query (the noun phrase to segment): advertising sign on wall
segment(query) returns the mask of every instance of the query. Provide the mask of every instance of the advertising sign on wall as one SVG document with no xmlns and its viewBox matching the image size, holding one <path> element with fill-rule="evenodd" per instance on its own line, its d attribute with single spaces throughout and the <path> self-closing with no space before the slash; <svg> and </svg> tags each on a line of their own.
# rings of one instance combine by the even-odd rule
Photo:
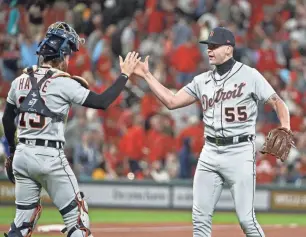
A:
<svg viewBox="0 0 306 237">
<path fill-rule="evenodd" d="M 168 186 L 152 186 L 148 185 L 144 186 L 126 185 L 103 185 L 87 184 L 85 185 L 81 184 L 81 189 L 87 196 L 86 200 L 89 205 L 97 205 L 115 207 L 146 207 L 150 208 L 152 207 L 165 208 L 169 207 L 170 203 L 170 192 Z"/>
<path fill-rule="evenodd" d="M 146 182 L 142 183 L 126 182 L 110 182 L 92 183 L 88 182 L 86 183 L 80 183 L 80 190 L 84 192 L 86 200 L 89 206 L 106 207 L 131 208 L 163 208 L 186 209 L 191 210 L 192 206 L 192 187 L 189 185 L 176 184 L 162 185 Z M 306 190 L 289 190 L 283 189 L 277 190 L 274 188 L 271 190 L 257 188 L 254 199 L 254 206 L 257 211 L 299 211 L 306 212 Z M 15 186 L 7 180 L 0 180 L 0 204 L 14 204 L 15 200 Z M 235 208 L 234 202 L 230 190 L 224 187 L 215 210 L 226 210 L 233 211 Z M 53 205 L 51 200 L 45 190 L 42 190 L 41 197 L 43 205 Z"/>
<path fill-rule="evenodd" d="M 173 189 L 173 207 L 176 208 L 191 208 L 192 206 L 192 188 L 190 187 L 184 187 L 174 186 Z M 256 211 L 257 210 L 267 210 L 269 209 L 270 201 L 269 191 L 267 190 L 257 190 L 255 196 L 254 202 Z M 229 210 L 234 210 L 235 208 L 233 199 L 231 193 L 229 189 L 223 189 L 219 200 L 216 206 L 216 209 Z"/>
<path fill-rule="evenodd" d="M 271 209 L 276 211 L 279 210 L 293 210 L 306 211 L 306 191 L 280 191 L 274 190 L 272 191 L 271 192 Z"/>
</svg>

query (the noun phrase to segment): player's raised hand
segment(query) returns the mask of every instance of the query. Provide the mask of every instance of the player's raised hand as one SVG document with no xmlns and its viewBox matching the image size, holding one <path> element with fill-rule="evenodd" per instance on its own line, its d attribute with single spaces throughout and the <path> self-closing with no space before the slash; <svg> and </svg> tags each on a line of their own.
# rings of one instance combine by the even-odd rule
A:
<svg viewBox="0 0 306 237">
<path fill-rule="evenodd" d="M 129 52 L 124 60 L 124 62 L 121 56 L 119 56 L 119 60 L 120 64 L 121 72 L 129 76 L 133 73 L 136 66 L 140 61 L 141 59 L 142 58 L 138 57 L 139 54 L 135 52 Z"/>
<path fill-rule="evenodd" d="M 145 61 L 143 62 L 140 61 L 137 65 L 134 71 L 135 74 L 139 76 L 144 78 L 147 73 L 149 73 L 149 66 L 148 59 L 149 61 L 149 57 L 148 55 L 145 59 Z"/>
</svg>

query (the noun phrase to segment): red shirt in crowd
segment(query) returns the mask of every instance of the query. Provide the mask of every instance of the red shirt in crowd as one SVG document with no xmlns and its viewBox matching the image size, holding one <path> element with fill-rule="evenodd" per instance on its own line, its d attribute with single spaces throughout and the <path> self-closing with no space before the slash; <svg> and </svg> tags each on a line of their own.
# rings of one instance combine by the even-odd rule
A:
<svg viewBox="0 0 306 237">
<path fill-rule="evenodd" d="M 165 158 L 168 152 L 171 152 L 175 143 L 171 138 L 171 137 L 161 132 L 152 129 L 148 131 L 146 139 L 146 146 L 149 150 L 148 159 L 149 162 L 152 162 L 156 160 L 160 160 Z"/>
<path fill-rule="evenodd" d="M 70 58 L 68 70 L 68 73 L 72 75 L 82 76 L 83 72 L 92 70 L 91 69 L 91 62 L 90 57 L 85 47 L 81 45 L 79 50 L 78 53 L 74 54 L 71 55 Z"/>
<path fill-rule="evenodd" d="M 190 138 L 191 149 L 194 154 L 200 154 L 204 144 L 204 136 L 203 138 L 204 131 L 204 127 L 203 123 L 197 123 L 199 124 L 192 125 L 187 127 L 181 131 L 176 140 L 177 146 L 177 151 L 179 151 L 182 149 L 184 140 L 186 138 Z"/>
<path fill-rule="evenodd" d="M 128 129 L 126 133 L 121 139 L 119 145 L 119 149 L 124 156 L 134 160 L 140 160 L 144 158 L 143 149 L 145 146 L 145 133 L 144 129 L 140 126 L 133 126 Z"/>
<path fill-rule="evenodd" d="M 151 115 L 155 114 L 160 110 L 162 105 L 161 104 L 158 100 L 154 94 L 149 92 L 150 93 L 146 93 L 142 98 L 140 104 L 141 115 L 142 115 L 144 119 L 146 119 Z"/>
<path fill-rule="evenodd" d="M 202 56 L 200 51 L 198 47 L 194 43 L 190 46 L 186 45 L 188 44 L 183 44 L 178 47 L 173 53 L 171 59 L 172 66 L 178 71 L 180 72 L 191 73 L 196 71 L 198 66 L 202 59 Z"/>
<path fill-rule="evenodd" d="M 259 49 L 258 54 L 259 52 L 259 58 L 257 62 L 256 67 L 260 72 L 269 71 L 274 71 L 279 68 L 280 68 L 280 66 L 277 62 L 276 58 L 276 54 L 274 50 L 272 49 Z"/>
<path fill-rule="evenodd" d="M 101 79 L 109 81 L 112 81 L 114 79 L 112 73 L 111 75 L 112 61 L 110 55 L 105 54 L 101 54 L 97 62 L 97 72 Z"/>
<path fill-rule="evenodd" d="M 262 159 L 256 162 L 256 181 L 258 184 L 262 184 L 269 183 L 273 182 L 275 177 L 275 172 L 272 165 L 269 161 L 265 159 Z"/>
<path fill-rule="evenodd" d="M 164 18 L 166 15 L 166 13 L 157 9 L 157 5 L 158 1 L 156 0 L 147 0 L 146 2 L 147 20 L 147 32 L 150 33 L 161 33 L 164 29 Z"/>
<path fill-rule="evenodd" d="M 112 153 L 108 151 L 104 153 L 104 157 L 107 163 L 110 167 L 112 170 L 116 170 L 116 169 L 120 164 L 122 160 L 121 159 L 122 155 L 118 152 Z"/>
</svg>

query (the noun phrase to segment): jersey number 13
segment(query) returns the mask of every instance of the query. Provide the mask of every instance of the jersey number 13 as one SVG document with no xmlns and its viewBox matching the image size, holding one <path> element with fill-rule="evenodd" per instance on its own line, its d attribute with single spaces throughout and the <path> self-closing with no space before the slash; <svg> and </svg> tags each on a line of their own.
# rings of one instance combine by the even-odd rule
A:
<svg viewBox="0 0 306 237">
<path fill-rule="evenodd" d="M 19 126 L 24 128 L 25 126 L 26 128 L 28 123 L 30 127 L 36 129 L 40 129 L 44 127 L 45 125 L 45 117 L 37 114 L 35 114 L 35 118 L 28 119 L 28 121 L 25 120 L 25 114 L 24 111 L 21 115 L 19 122 Z M 19 99 L 19 103 L 20 105 L 25 98 L 25 96 L 20 96 Z"/>
</svg>

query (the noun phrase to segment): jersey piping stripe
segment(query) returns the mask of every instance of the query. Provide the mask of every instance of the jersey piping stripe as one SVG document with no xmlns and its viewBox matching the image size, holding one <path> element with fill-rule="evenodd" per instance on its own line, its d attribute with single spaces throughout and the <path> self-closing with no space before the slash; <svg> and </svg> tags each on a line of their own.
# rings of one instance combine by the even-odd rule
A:
<svg viewBox="0 0 306 237">
<path fill-rule="evenodd" d="M 197 98 L 197 94 L 189 88 L 187 87 L 185 87 L 185 90 L 188 89 L 187 93 L 190 92 L 193 96 Z"/>
<path fill-rule="evenodd" d="M 251 93 L 251 97 L 254 101 L 257 105 L 258 103 L 258 99 L 257 99 L 255 94 L 253 93 Z"/>
<path fill-rule="evenodd" d="M 254 204 L 255 188 L 255 181 L 256 177 L 255 173 L 256 175 L 255 167 L 256 163 L 255 165 L 256 160 L 255 153 L 255 145 L 253 141 L 251 141 L 252 145 L 253 161 L 253 187 L 252 191 L 253 189 L 252 202 L 252 215 L 253 223 L 260 236 L 261 237 L 262 237 L 262 236 L 256 224 L 256 223 L 255 219 L 256 220 L 254 208 Z"/>
<path fill-rule="evenodd" d="M 223 113 L 223 102 L 221 99 L 221 132 L 223 136 L 224 137 L 225 137 L 224 133 L 223 120 L 223 115 L 222 117 Z M 235 72 L 226 79 L 225 80 L 222 85 L 223 89 L 224 87 L 225 82 L 237 73 L 242 68 L 244 64 L 242 64 L 237 70 L 236 72 Z"/>
<path fill-rule="evenodd" d="M 211 127 L 215 128 L 214 127 L 214 116 L 215 108 L 215 104 L 213 107 L 213 110 L 212 114 L 213 112 L 212 119 L 213 117 Z M 215 90 L 213 95 L 214 101 L 215 99 Z M 215 130 L 215 129 L 214 128 L 214 130 Z M 215 134 L 216 136 L 216 133 Z"/>
<path fill-rule="evenodd" d="M 211 108 L 213 109 L 212 116 L 212 122 L 211 127 L 213 128 L 215 136 L 216 136 L 216 132 L 214 126 L 214 119 L 215 105 Z M 210 76 L 212 79 L 216 88 L 217 84 L 215 80 L 213 78 L 213 73 L 211 73 Z M 215 91 L 216 93 L 215 89 L 216 90 L 214 87 L 214 91 L 213 98 L 215 101 Z M 203 116 L 204 118 L 204 115 Z"/>
<path fill-rule="evenodd" d="M 214 73 L 213 71 L 211 75 L 215 83 L 216 86 L 217 84 L 217 82 L 223 81 L 222 86 L 224 89 L 224 85 L 226 81 L 230 78 L 232 77 L 230 76 L 227 78 L 226 78 L 231 72 L 236 63 L 234 63 L 230 70 L 228 72 L 225 77 L 218 80 L 215 78 Z M 221 99 L 221 122 L 220 120 L 221 124 L 221 133 L 223 137 L 225 137 L 224 133 L 223 124 L 223 115 L 222 117 L 223 111 L 223 102 Z M 213 117 L 214 115 L 214 109 L 213 111 Z M 215 106 L 214 104 L 214 108 L 215 110 Z M 215 131 L 215 135 L 216 137 L 216 133 Z"/>
<path fill-rule="evenodd" d="M 60 150 L 59 153 L 59 158 L 61 161 L 61 165 L 63 168 L 65 173 L 66 173 L 69 180 L 74 191 L 75 195 L 77 195 L 75 188 L 67 171 L 66 170 L 64 164 L 63 166 L 63 162 L 60 156 Z"/>
<path fill-rule="evenodd" d="M 220 79 L 216 80 L 218 79 L 215 79 L 215 77 L 213 77 L 215 81 L 222 81 L 229 75 L 230 75 L 231 72 L 236 63 L 236 60 L 233 65 L 232 65 L 230 69 L 222 79 L 221 75 L 220 74 Z M 218 70 L 214 69 L 216 70 L 213 70 L 212 74 L 213 74 Z"/>
<path fill-rule="evenodd" d="M 215 75 L 215 71 L 217 70 L 214 70 L 211 74 L 212 77 L 216 84 L 218 83 L 216 82 L 220 82 L 225 81 L 222 83 L 225 83 L 228 79 L 232 77 L 232 75 L 234 75 L 239 69 L 240 71 L 240 67 L 234 74 L 230 75 L 230 74 L 232 70 L 236 64 L 235 62 L 230 69 L 222 79 L 220 75 L 220 79 L 217 80 L 214 75 Z M 227 78 L 226 78 L 229 74 L 230 76 Z"/>
<path fill-rule="evenodd" d="M 224 133 L 223 122 L 223 103 L 221 99 L 221 132 L 223 137 L 225 137 Z M 223 87 L 224 89 L 224 85 L 223 83 Z"/>
<path fill-rule="evenodd" d="M 240 72 L 240 70 L 244 65 L 243 63 L 236 71 L 227 78 L 226 79 L 222 79 L 224 80 L 223 84 L 225 84 L 225 82 L 235 75 L 239 70 Z M 219 81 L 217 80 L 216 80 L 213 76 L 214 81 L 217 82 Z"/>
</svg>

